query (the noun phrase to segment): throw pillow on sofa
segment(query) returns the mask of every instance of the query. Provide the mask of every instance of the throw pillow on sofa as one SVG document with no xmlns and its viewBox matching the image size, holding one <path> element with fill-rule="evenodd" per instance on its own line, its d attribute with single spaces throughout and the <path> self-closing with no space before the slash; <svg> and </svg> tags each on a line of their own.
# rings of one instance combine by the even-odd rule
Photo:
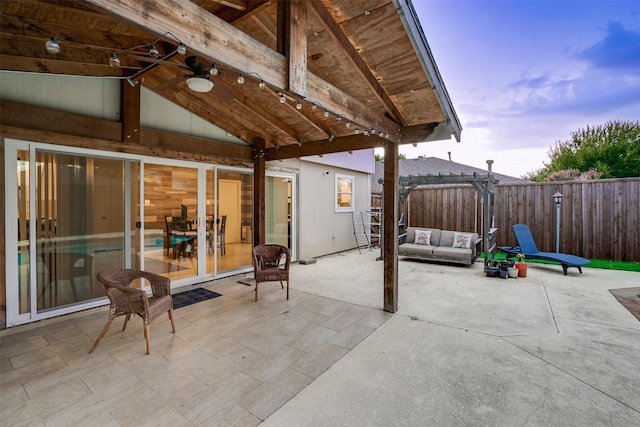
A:
<svg viewBox="0 0 640 427">
<path fill-rule="evenodd" d="M 472 234 L 458 233 L 457 231 L 454 236 L 453 248 L 460 248 L 471 249 L 471 244 Z"/>
<path fill-rule="evenodd" d="M 416 230 L 414 244 L 426 245 L 430 245 L 430 242 L 431 230 Z"/>
</svg>

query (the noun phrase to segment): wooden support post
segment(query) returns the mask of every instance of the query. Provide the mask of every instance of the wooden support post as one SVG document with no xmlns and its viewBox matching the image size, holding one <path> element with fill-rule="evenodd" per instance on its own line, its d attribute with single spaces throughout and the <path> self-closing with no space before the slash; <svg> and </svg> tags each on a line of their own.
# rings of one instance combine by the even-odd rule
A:
<svg viewBox="0 0 640 427">
<path fill-rule="evenodd" d="M 307 16 L 307 6 L 306 1 L 300 0 L 278 0 L 276 12 L 277 23 L 276 28 L 276 50 L 281 54 L 287 58 L 287 67 L 288 89 L 304 98 L 308 95 L 307 82 Z"/>
<path fill-rule="evenodd" d="M 260 137 L 255 137 L 253 143 L 254 174 L 253 197 L 254 202 L 253 223 L 253 246 L 265 243 L 266 234 L 265 227 L 265 193 L 266 189 L 265 166 L 265 140 Z"/>
<path fill-rule="evenodd" d="M 300 0 L 291 0 L 287 3 L 289 9 L 287 27 L 288 31 L 287 38 L 288 47 L 287 49 L 289 90 L 303 97 L 307 97 L 307 34 L 307 6 L 306 1 Z"/>
<path fill-rule="evenodd" d="M 136 84 L 133 86 L 126 80 L 122 80 L 121 85 L 121 110 L 122 132 L 122 142 L 127 143 L 140 144 L 140 84 Z"/>
<path fill-rule="evenodd" d="M 384 311 L 395 313 L 398 308 L 398 202 L 399 175 L 398 146 L 399 145 L 389 142 L 385 149 L 384 161 L 383 212 L 383 242 L 384 282 Z"/>
</svg>

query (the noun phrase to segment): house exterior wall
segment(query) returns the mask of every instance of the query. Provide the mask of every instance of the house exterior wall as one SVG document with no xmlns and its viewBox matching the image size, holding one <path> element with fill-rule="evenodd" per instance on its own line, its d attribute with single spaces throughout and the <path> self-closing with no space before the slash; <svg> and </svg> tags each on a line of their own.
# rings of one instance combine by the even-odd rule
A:
<svg viewBox="0 0 640 427">
<path fill-rule="evenodd" d="M 350 249 L 356 246 L 353 235 L 352 216 L 351 212 L 335 212 L 335 173 L 354 176 L 354 214 L 369 210 L 371 184 L 368 175 L 374 171 L 373 150 L 361 150 L 353 153 L 337 153 L 322 157 L 314 156 L 304 160 L 294 159 L 276 163 L 277 168 L 282 166 L 294 170 L 298 177 L 297 201 L 298 241 L 298 259 L 315 257 Z M 0 71 L 0 98 L 77 114 L 115 121 L 120 121 L 120 80 L 29 74 Z M 188 135 L 244 144 L 242 141 L 150 91 L 141 88 L 141 125 Z M 5 326 L 6 265 L 0 266 L 0 329 Z M 3 184 L 0 193 L 0 209 L 4 216 L 5 197 Z M 0 160 L 4 166 L 4 140 L 0 139 Z M 4 220 L 0 228 L 0 241 L 5 241 Z M 5 259 L 5 244 L 0 246 L 0 258 Z M 4 181 L 4 170 L 1 175 Z"/>
<path fill-rule="evenodd" d="M 282 166 L 299 170 L 298 196 L 299 204 L 299 259 L 306 259 L 347 250 L 356 247 L 353 231 L 352 212 L 335 212 L 336 197 L 335 188 L 335 174 L 341 174 L 354 176 L 354 214 L 369 210 L 370 204 L 370 183 L 369 174 L 340 167 L 302 160 L 291 159 L 278 163 Z M 352 155 L 363 156 L 362 162 L 366 161 L 365 157 L 373 157 L 373 150 L 363 150 Z"/>
</svg>

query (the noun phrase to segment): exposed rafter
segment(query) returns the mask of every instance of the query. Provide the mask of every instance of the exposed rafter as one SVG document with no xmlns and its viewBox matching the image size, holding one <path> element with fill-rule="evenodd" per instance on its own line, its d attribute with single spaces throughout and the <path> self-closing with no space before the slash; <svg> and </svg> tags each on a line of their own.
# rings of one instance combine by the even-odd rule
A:
<svg viewBox="0 0 640 427">
<path fill-rule="evenodd" d="M 286 58 L 265 46 L 238 29 L 209 13 L 203 13 L 203 9 L 191 2 L 183 2 L 179 11 L 175 9 L 174 2 L 170 0 L 137 1 L 111 0 L 86 0 L 86 2 L 110 12 L 142 27 L 159 34 L 169 31 L 188 45 L 192 49 L 213 60 L 214 59 L 238 70 L 257 73 L 269 84 L 278 88 L 286 88 Z M 355 122 L 371 127 L 389 134 L 389 140 L 400 142 L 399 128 L 393 121 L 370 110 L 356 99 L 327 82 L 308 72 L 308 94 L 307 101 L 318 103 L 337 114 L 341 114 Z M 194 32 L 198 28 L 204 30 Z"/>
<path fill-rule="evenodd" d="M 313 12 L 328 31 L 329 35 L 333 38 L 338 48 L 342 50 L 345 56 L 352 64 L 376 96 L 383 104 L 391 116 L 399 123 L 403 126 L 407 125 L 406 121 L 396 107 L 357 51 L 321 2 L 312 0 L 309 4 L 309 10 Z"/>
<path fill-rule="evenodd" d="M 321 155 L 340 152 L 352 151 L 372 148 L 383 147 L 388 143 L 384 139 L 374 136 L 355 135 L 351 136 L 336 138 L 332 141 L 326 140 L 307 142 L 303 142 L 302 145 L 290 145 L 266 150 L 266 160 L 280 160 L 315 155 Z"/>
</svg>

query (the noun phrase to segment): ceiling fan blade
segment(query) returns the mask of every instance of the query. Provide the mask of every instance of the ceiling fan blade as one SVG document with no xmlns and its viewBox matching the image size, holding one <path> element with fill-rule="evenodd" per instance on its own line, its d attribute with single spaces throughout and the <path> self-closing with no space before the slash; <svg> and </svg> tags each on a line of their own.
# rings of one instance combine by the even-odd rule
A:
<svg viewBox="0 0 640 427">
<path fill-rule="evenodd" d="M 233 99 L 233 98 L 232 94 L 228 91 L 221 79 L 215 79 L 214 82 L 214 86 L 212 90 L 217 97 L 223 102 L 227 102 Z"/>
<path fill-rule="evenodd" d="M 130 55 L 127 57 L 134 59 L 145 62 L 149 62 L 158 64 L 171 66 L 180 68 L 191 71 L 191 69 L 187 67 L 174 62 L 154 58 L 150 57 L 140 56 L 134 55 Z"/>
<path fill-rule="evenodd" d="M 171 79 L 157 86 L 153 89 L 156 92 L 161 92 L 166 90 L 170 88 L 184 80 L 185 80 L 185 76 L 178 76 L 176 77 Z"/>
</svg>

